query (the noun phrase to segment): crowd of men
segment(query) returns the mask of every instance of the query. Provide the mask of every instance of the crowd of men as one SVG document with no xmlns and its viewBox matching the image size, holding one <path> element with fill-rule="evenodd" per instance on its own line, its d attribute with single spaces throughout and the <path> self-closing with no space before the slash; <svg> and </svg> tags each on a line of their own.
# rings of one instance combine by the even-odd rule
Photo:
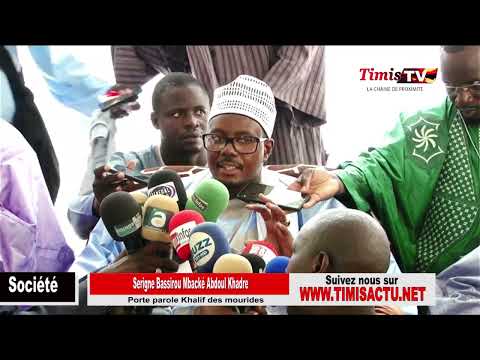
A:
<svg viewBox="0 0 480 360">
<path fill-rule="evenodd" d="M 228 201 L 213 221 L 224 232 L 231 253 L 240 254 L 252 239 L 265 241 L 277 255 L 290 257 L 286 272 L 297 273 L 435 273 L 437 305 L 427 308 L 350 306 L 304 307 L 290 306 L 275 310 L 285 314 L 480 314 L 480 55 L 479 46 L 442 46 L 441 51 L 441 72 L 447 95 L 437 107 L 399 116 L 400 120 L 388 134 L 384 145 L 368 151 L 332 170 L 324 169 L 327 157 L 320 130 L 325 121 L 324 46 L 162 46 L 152 47 L 121 46 L 112 48 L 113 62 L 118 85 L 104 84 L 87 74 L 70 95 L 67 80 L 50 82 L 68 94 L 60 99 L 67 104 L 72 95 L 93 114 L 92 128 L 103 122 L 87 98 L 114 90 L 120 95 L 130 93 L 134 85 L 141 85 L 159 72 L 166 74 L 156 85 L 152 98 L 152 131 L 159 131 L 159 144 L 146 144 L 143 151 L 105 151 L 98 167 L 91 162 L 79 195 L 72 198 L 67 216 L 76 233 L 88 242 L 76 258 L 63 235 L 53 208 L 60 179 L 55 152 L 29 90 L 25 87 L 14 48 L 0 47 L 0 84 L 2 100 L 0 104 L 0 168 L 1 172 L 0 211 L 0 271 L 75 271 L 80 277 L 80 306 L 47 308 L 49 313 L 97 313 L 104 310 L 86 307 L 86 274 L 93 272 L 177 272 L 180 261 L 162 253 L 163 243 L 152 241 L 132 253 L 125 242 L 116 241 L 102 215 L 102 206 L 111 195 L 136 191 L 127 172 L 167 166 L 200 167 L 202 171 L 180 179 L 189 199 L 202 183 L 213 179 L 228 190 Z M 300 192 L 309 199 L 298 212 L 289 212 L 266 197 L 260 195 L 261 203 L 246 205 L 237 195 L 250 183 L 259 183 L 282 189 Z M 237 308 L 206 306 L 189 309 L 176 308 L 158 309 L 159 314 L 237 314 Z M 107 112 L 105 146 L 108 150 L 115 134 L 110 124 L 136 107 L 131 104 Z M 270 164 L 316 165 L 304 170 L 298 178 L 267 169 Z M 38 65 L 47 69 L 48 53 L 41 47 L 32 52 L 39 58 Z M 273 309 L 253 308 L 246 313 L 271 314 Z M 92 140 L 92 157 L 97 156 L 98 144 Z M 4 311 L 19 312 L 15 307 Z"/>
</svg>

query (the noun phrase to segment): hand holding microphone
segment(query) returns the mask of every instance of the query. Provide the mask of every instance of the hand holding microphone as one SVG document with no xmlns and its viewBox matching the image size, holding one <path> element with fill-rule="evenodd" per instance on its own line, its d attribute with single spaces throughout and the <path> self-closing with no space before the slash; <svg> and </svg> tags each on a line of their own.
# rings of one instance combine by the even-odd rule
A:
<svg viewBox="0 0 480 360">
<path fill-rule="evenodd" d="M 126 191 L 128 186 L 129 180 L 125 178 L 125 174 L 123 172 L 113 171 L 110 165 L 103 165 L 94 169 L 94 181 L 92 185 L 94 196 L 95 196 L 92 210 L 94 214 L 99 215 L 99 208 L 104 198 L 110 194 L 117 191 Z M 135 168 L 135 160 L 131 160 L 127 162 L 127 168 L 131 169 Z"/>
</svg>

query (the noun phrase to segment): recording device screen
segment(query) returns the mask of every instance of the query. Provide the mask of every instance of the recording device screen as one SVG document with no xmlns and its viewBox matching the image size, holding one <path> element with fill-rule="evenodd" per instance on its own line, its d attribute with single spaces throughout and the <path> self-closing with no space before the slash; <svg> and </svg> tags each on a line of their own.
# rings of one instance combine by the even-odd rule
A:
<svg viewBox="0 0 480 360">
<path fill-rule="evenodd" d="M 283 188 L 275 188 L 273 186 L 255 183 L 250 183 L 243 188 L 237 195 L 237 198 L 246 202 L 251 202 L 262 203 L 258 196 L 261 192 L 263 194 L 271 200 L 281 208 L 288 210 L 298 211 L 302 209 L 304 203 L 308 201 L 308 197 L 303 198 L 301 193 Z"/>
<path fill-rule="evenodd" d="M 141 171 L 137 170 L 131 170 L 122 165 L 116 165 L 112 167 L 112 172 L 122 172 L 125 174 L 125 178 L 146 186 L 147 186 L 150 178 L 152 174 L 143 174 Z"/>
<path fill-rule="evenodd" d="M 104 112 L 116 106 L 127 103 L 135 101 L 138 99 L 138 94 L 140 94 L 142 90 L 141 87 L 136 87 L 132 89 L 133 93 L 118 96 L 99 104 L 99 106 L 102 112 Z"/>
</svg>

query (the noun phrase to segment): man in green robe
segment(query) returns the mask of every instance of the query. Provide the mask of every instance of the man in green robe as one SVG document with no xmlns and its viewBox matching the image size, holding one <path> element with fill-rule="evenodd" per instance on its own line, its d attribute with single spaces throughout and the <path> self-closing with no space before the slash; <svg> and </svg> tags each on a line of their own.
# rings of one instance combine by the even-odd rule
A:
<svg viewBox="0 0 480 360">
<path fill-rule="evenodd" d="M 410 115 L 402 114 L 395 128 L 388 133 L 386 145 L 361 154 L 356 161 L 340 164 L 340 170 L 330 171 L 321 168 L 311 171 L 305 171 L 296 183 L 289 188 L 311 194 L 311 200 L 305 205 L 306 209 L 321 200 L 336 196 L 360 210 L 373 213 L 383 225 L 393 246 L 393 251 L 403 272 L 428 272 L 439 273 L 480 245 L 480 131 L 480 46 L 444 46 L 441 52 L 441 66 L 443 80 L 447 88 L 448 97 L 440 106 Z"/>
</svg>

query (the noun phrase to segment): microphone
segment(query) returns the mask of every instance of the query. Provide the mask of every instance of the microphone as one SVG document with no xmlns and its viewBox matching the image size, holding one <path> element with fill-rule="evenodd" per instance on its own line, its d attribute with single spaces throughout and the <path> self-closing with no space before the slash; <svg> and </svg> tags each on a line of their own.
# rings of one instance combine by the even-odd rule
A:
<svg viewBox="0 0 480 360">
<path fill-rule="evenodd" d="M 253 240 L 247 242 L 246 246 L 241 253 L 245 255 L 248 254 L 252 254 L 256 255 L 260 257 L 264 260 L 265 264 L 268 264 L 271 260 L 279 255 L 277 251 L 274 246 L 270 243 L 266 241 L 259 241 Z"/>
<path fill-rule="evenodd" d="M 174 199 L 177 203 L 179 210 L 184 210 L 187 199 L 187 195 L 182 181 L 180 177 L 176 172 L 169 170 L 160 170 L 151 176 L 148 183 L 148 196 L 157 195 L 162 195 L 170 197 Z"/>
<path fill-rule="evenodd" d="M 223 230 L 217 225 L 211 222 L 205 222 L 194 227 L 191 232 L 189 243 L 194 264 L 198 273 L 211 273 L 215 263 L 219 257 L 230 252 L 229 243 Z"/>
<path fill-rule="evenodd" d="M 124 242 L 126 249 L 129 254 L 133 254 L 145 245 L 141 237 L 142 223 L 142 208 L 132 196 L 127 192 L 119 191 L 110 194 L 104 198 L 100 205 L 100 215 L 109 234 L 114 240 Z"/>
<path fill-rule="evenodd" d="M 253 270 L 253 273 L 264 273 L 265 271 L 266 264 L 264 260 L 259 256 L 254 254 L 246 254 L 241 256 L 245 257 L 248 261 L 249 261 Z"/>
<path fill-rule="evenodd" d="M 158 241 L 166 243 L 170 243 L 171 242 L 168 230 L 169 223 L 174 214 L 178 213 L 179 209 L 177 203 L 173 198 L 163 195 L 151 195 L 144 204 L 143 213 L 143 222 L 141 230 L 141 233 L 144 239 L 151 241 Z"/>
<path fill-rule="evenodd" d="M 209 179 L 200 183 L 186 203 L 185 209 L 193 210 L 198 212 L 204 217 L 205 221 L 212 222 L 216 222 L 221 213 L 226 209 L 229 203 L 229 198 L 230 196 L 227 188 L 220 182 L 214 179 Z"/>
<path fill-rule="evenodd" d="M 183 262 L 189 259 L 191 254 L 190 245 L 189 243 L 191 230 L 197 225 L 204 222 L 203 217 L 197 212 L 190 210 L 183 210 L 174 215 L 171 219 L 168 227 L 170 235 L 170 237 L 179 259 Z"/>
<path fill-rule="evenodd" d="M 250 263 L 248 259 L 241 255 L 235 254 L 224 254 L 218 258 L 214 265 L 212 273 L 253 273 L 252 265 Z"/>
<path fill-rule="evenodd" d="M 288 264 L 290 258 L 285 256 L 278 256 L 268 262 L 264 273 L 285 273 L 287 268 Z M 266 306 L 267 314 L 272 315 L 286 315 L 286 306 L 270 306 Z"/>
<path fill-rule="evenodd" d="M 290 258 L 285 256 L 277 256 L 269 262 L 267 263 L 265 271 L 267 273 L 285 273 L 289 262 Z"/>
<path fill-rule="evenodd" d="M 130 195 L 135 199 L 137 203 L 143 207 L 143 206 L 147 199 L 148 198 L 146 194 L 141 190 L 136 190 L 138 191 L 130 192 Z"/>
</svg>

